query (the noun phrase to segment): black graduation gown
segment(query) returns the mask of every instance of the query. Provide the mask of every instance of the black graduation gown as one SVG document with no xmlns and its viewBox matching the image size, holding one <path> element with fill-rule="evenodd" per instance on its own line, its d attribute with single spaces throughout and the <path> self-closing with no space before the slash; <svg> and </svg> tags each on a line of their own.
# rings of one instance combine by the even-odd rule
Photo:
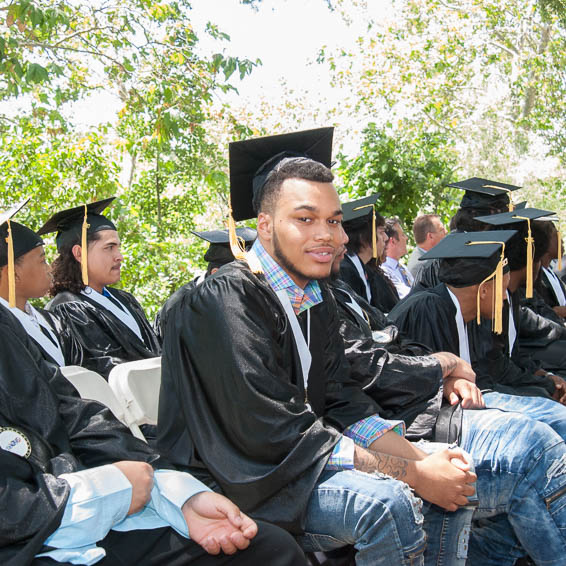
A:
<svg viewBox="0 0 566 566">
<path fill-rule="evenodd" d="M 559 302 L 551 283 L 546 273 L 543 269 L 540 269 L 538 278 L 535 282 L 535 289 L 538 295 L 546 304 L 552 308 L 560 305 Z M 559 276 L 558 281 L 564 293 L 566 293 L 566 287 Z"/>
<path fill-rule="evenodd" d="M 351 376 L 363 386 L 365 392 L 373 398 L 381 408 L 380 415 L 388 419 L 404 420 L 406 426 L 408 439 L 433 439 L 433 433 L 441 407 L 443 398 L 442 383 L 442 371 L 439 361 L 427 355 L 430 351 L 426 346 L 401 340 L 397 332 L 389 344 L 377 343 L 373 338 L 370 326 L 349 304 L 351 299 L 345 292 L 349 292 L 365 312 L 363 300 L 350 289 L 345 288 L 343 281 L 330 286 L 337 302 L 340 321 L 340 332 L 344 341 L 346 357 L 351 366 Z"/>
<path fill-rule="evenodd" d="M 78 341 L 83 352 L 83 366 L 98 373 L 107 379 L 110 372 L 116 365 L 126 362 L 155 357 L 161 355 L 161 347 L 158 339 L 147 319 L 141 306 L 131 294 L 122 290 L 107 288 L 108 291 L 127 307 L 139 325 L 143 337 L 143 341 L 111 312 L 86 296 L 65 291 L 60 293 L 47 305 L 47 309 L 60 317 L 63 325 Z"/>
<path fill-rule="evenodd" d="M 60 318 L 53 313 L 43 309 L 38 308 L 37 310 L 46 320 L 57 337 L 65 360 L 65 365 L 83 365 L 83 354 L 80 342 L 74 334 L 70 332 L 67 326 L 63 324 Z M 58 365 L 58 362 L 52 358 L 50 354 L 44 349 L 40 343 L 36 341 L 30 336 L 47 362 Z"/>
<path fill-rule="evenodd" d="M 371 292 L 371 299 L 370 304 L 384 313 L 389 312 L 398 301 L 399 303 L 399 297 L 395 287 L 379 267 L 371 267 L 364 265 L 364 269 Z M 340 273 L 339 278 L 343 281 L 360 296 L 365 298 L 367 297 L 365 284 L 352 260 L 346 255 L 340 266 Z"/>
<path fill-rule="evenodd" d="M 0 564 L 23 566 L 31 563 L 35 555 L 43 550 L 43 541 L 59 526 L 70 490 L 68 483 L 58 477 L 62 474 L 124 460 L 156 462 L 158 457 L 146 443 L 137 439 L 102 405 L 93 401 L 80 399 L 76 391 L 55 366 L 47 364 L 23 328 L 8 310 L 0 306 L 0 335 L 2 339 L 0 350 L 0 427 L 11 427 L 23 432 L 31 443 L 32 453 L 28 460 L 0 448 Z"/>
<path fill-rule="evenodd" d="M 493 390 L 511 394 L 550 396 L 554 390 L 551 380 L 543 376 L 538 376 L 521 366 L 516 341 L 513 358 L 509 356 L 507 331 L 508 315 L 508 303 L 505 302 L 503 326 L 504 331 L 500 336 L 491 332 L 491 321 L 484 321 L 479 327 L 474 320 L 467 324 L 471 362 L 476 375 L 476 385 L 483 390 Z M 424 343 L 435 351 L 449 351 L 459 356 L 459 344 L 457 327 L 455 319 L 456 309 L 445 285 L 441 284 L 433 288 L 410 295 L 391 312 L 389 317 L 403 332 Z"/>
<path fill-rule="evenodd" d="M 181 467 L 207 468 L 225 494 L 245 511 L 297 533 L 302 532 L 309 497 L 343 429 L 350 424 L 378 412 L 378 407 L 350 377 L 338 326 L 335 301 L 322 283 L 324 302 L 311 308 L 310 348 L 312 359 L 307 396 L 314 412 L 305 408 L 305 396 L 300 361 L 288 320 L 278 299 L 262 275 L 254 275 L 245 263 L 237 261 L 224 266 L 196 288 L 183 293 L 169 313 L 164 344 L 158 426 L 158 449 L 175 465 Z M 304 329 L 306 312 L 297 317 Z"/>
<path fill-rule="evenodd" d="M 415 275 L 411 293 L 416 293 L 416 292 L 435 287 L 441 283 L 438 276 L 440 265 L 440 260 L 434 259 L 419 263 L 425 263 L 417 272 Z"/>
</svg>

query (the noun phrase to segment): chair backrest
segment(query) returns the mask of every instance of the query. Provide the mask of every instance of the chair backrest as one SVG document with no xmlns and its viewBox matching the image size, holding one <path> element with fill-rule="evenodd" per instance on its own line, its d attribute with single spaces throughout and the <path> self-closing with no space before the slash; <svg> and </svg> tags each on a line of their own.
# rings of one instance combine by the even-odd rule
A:
<svg viewBox="0 0 566 566">
<path fill-rule="evenodd" d="M 94 400 L 103 404 L 109 408 L 116 418 L 129 427 L 133 434 L 137 437 L 146 440 L 129 412 L 126 406 L 121 403 L 108 383 L 102 376 L 95 372 L 79 366 L 65 366 L 60 368 L 62 373 L 67 380 L 70 381 L 77 390 L 81 398 Z"/>
<path fill-rule="evenodd" d="M 156 357 L 117 365 L 111 371 L 109 377 L 109 384 L 116 396 L 126 407 L 138 425 L 145 424 L 157 425 L 160 384 L 161 380 L 161 357 Z"/>
</svg>

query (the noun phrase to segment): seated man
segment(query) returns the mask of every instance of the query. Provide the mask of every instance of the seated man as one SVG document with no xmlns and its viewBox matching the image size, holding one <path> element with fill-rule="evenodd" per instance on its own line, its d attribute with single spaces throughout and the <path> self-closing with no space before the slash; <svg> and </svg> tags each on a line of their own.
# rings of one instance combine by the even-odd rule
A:
<svg viewBox="0 0 566 566">
<path fill-rule="evenodd" d="M 385 219 L 375 211 L 374 207 L 378 194 L 342 204 L 343 216 L 343 227 L 348 237 L 347 252 L 340 266 L 340 277 L 360 295 L 365 297 L 369 303 L 381 311 L 387 314 L 399 300 L 399 296 L 395 287 L 391 281 L 383 272 L 379 264 L 384 253 L 388 237 L 385 231 Z"/>
<path fill-rule="evenodd" d="M 302 553 L 288 534 L 272 525 L 255 523 L 224 497 L 213 492 L 189 474 L 164 469 L 158 455 L 145 443 L 137 439 L 100 403 L 79 398 L 75 390 L 54 366 L 48 366 L 19 323 L 4 307 L 0 307 L 0 333 L 3 343 L 0 360 L 0 562 L 6 565 L 54 566 L 58 564 L 100 564 L 131 566 L 198 566 L 268 564 L 291 566 L 305 563 Z"/>
<path fill-rule="evenodd" d="M 137 300 L 130 293 L 109 287 L 119 281 L 123 257 L 120 251 L 120 240 L 114 224 L 100 213 L 114 200 L 112 198 L 86 205 L 77 207 L 57 213 L 38 231 L 39 235 L 57 231 L 56 243 L 59 254 L 52 266 L 53 281 L 51 293 L 54 297 L 46 308 L 60 317 L 66 330 L 73 335 L 80 344 L 83 355 L 83 366 L 94 371 L 107 378 L 113 367 L 120 363 L 159 356 L 161 352 L 160 343 Z"/>
<path fill-rule="evenodd" d="M 234 253 L 246 260 L 231 263 L 181 297 L 170 311 L 164 338 L 163 373 L 159 408 L 158 447 L 176 466 L 208 469 L 223 492 L 255 517 L 267 517 L 299 536 L 306 550 L 326 550 L 351 544 L 357 548 L 356 564 L 363 566 L 422 564 L 426 529 L 429 539 L 426 554 L 432 564 L 441 554 L 449 564 L 463 564 L 471 514 L 467 497 L 472 495 L 474 477 L 462 451 L 444 450 L 429 456 L 396 433 L 398 423 L 384 421 L 377 416 L 378 407 L 349 376 L 333 300 L 321 279 L 328 277 L 334 256 L 344 239 L 340 205 L 329 169 L 332 129 L 324 129 L 235 143 L 230 146 L 232 207 L 236 220 L 248 219 L 258 212 L 258 239 L 248 254 Z M 447 513 L 427 503 L 423 529 L 421 501 L 412 494 L 410 487 L 423 498 L 453 512 Z"/>
<path fill-rule="evenodd" d="M 435 214 L 423 214 L 416 218 L 413 225 L 413 233 L 416 245 L 408 260 L 407 268 L 414 278 L 418 271 L 426 262 L 419 262 L 420 257 L 435 246 L 446 234 L 446 230 L 439 216 Z"/>
<path fill-rule="evenodd" d="M 385 249 L 386 258 L 382 267 L 384 272 L 394 284 L 400 299 L 403 299 L 410 291 L 415 278 L 400 261 L 407 254 L 407 244 L 408 238 L 404 231 L 398 218 L 394 217 L 386 220 L 386 231 L 388 238 Z"/>
<path fill-rule="evenodd" d="M 517 412 L 505 407 L 504 401 L 513 402 L 513 396 L 487 393 L 485 398 L 491 406 L 503 409 L 499 411 L 465 410 L 477 406 L 477 397 L 481 395 L 471 383 L 460 376 L 462 360 L 449 358 L 455 354 L 442 353 L 419 357 L 409 348 L 400 344 L 376 343 L 366 317 L 359 314 L 367 308 L 363 301 L 339 282 L 337 287 L 332 286 L 338 305 L 347 359 L 352 367 L 352 376 L 364 385 L 364 389 L 382 408 L 382 415 L 388 418 L 401 418 L 406 422 L 408 436 L 413 439 L 454 440 L 474 458 L 478 479 L 479 508 L 474 517 L 477 526 L 472 531 L 469 558 L 471 564 L 501 564 L 528 553 L 539 564 L 560 564 L 562 542 L 551 551 L 539 542 L 551 534 L 540 532 L 553 524 L 553 519 L 537 521 L 536 525 L 521 521 L 521 509 L 529 500 L 542 509 L 546 500 L 534 490 L 528 495 L 521 489 L 514 491 L 534 466 L 540 466 L 539 456 L 546 445 L 555 444 L 556 450 L 536 472 L 544 479 L 560 458 L 560 445 L 564 446 L 552 429 L 531 419 L 528 402 L 523 416 L 521 404 L 514 405 Z M 428 333 L 444 336 L 453 330 L 458 341 L 456 324 L 447 323 L 434 302 L 427 300 L 421 312 L 417 294 L 406 300 L 414 306 L 408 313 L 422 331 L 415 338 L 431 345 Z M 500 258 L 500 252 L 494 244 L 494 257 L 471 259 L 459 266 L 454 259 L 452 278 L 464 272 L 469 274 L 470 281 L 484 281 L 494 270 Z M 482 315 L 492 317 L 491 293 L 487 292 L 480 297 Z M 499 524 L 501 536 L 496 544 L 494 534 L 481 526 L 488 519 Z M 470 311 L 475 314 L 477 284 L 470 291 L 474 301 L 467 304 L 463 314 L 465 323 Z M 450 249 L 452 254 L 461 254 L 467 250 L 463 246 Z M 437 341 L 434 346 L 451 347 L 450 341 Z M 564 423 L 566 419 L 564 408 L 555 404 Z M 515 535 L 523 547 L 523 551 L 515 545 Z M 554 487 L 560 494 L 562 479 Z M 541 404 L 540 415 L 545 414 L 545 406 Z M 514 476 L 514 482 L 508 482 L 509 474 Z M 566 432 L 566 425 L 559 428 L 562 433 Z M 502 240 L 503 232 L 497 232 L 498 238 Z M 393 318 L 402 305 L 392 312 Z"/>
<path fill-rule="evenodd" d="M 157 314 L 154 323 L 154 327 L 158 336 L 162 339 L 166 323 L 167 314 L 175 303 L 177 299 L 190 289 L 201 283 L 204 279 L 217 272 L 220 267 L 234 261 L 234 256 L 230 248 L 228 230 L 215 230 L 204 232 L 191 231 L 194 235 L 210 243 L 207 251 L 204 256 L 204 260 L 208 262 L 207 270 L 205 274 L 197 277 L 179 289 L 169 297 Z M 236 232 L 237 237 L 243 242 L 246 250 L 248 249 L 256 238 L 257 234 L 255 230 L 250 228 L 239 228 Z"/>
<path fill-rule="evenodd" d="M 0 304 L 9 309 L 22 325 L 48 362 L 59 366 L 72 365 L 82 365 L 82 352 L 79 344 L 70 333 L 66 332 L 57 316 L 42 309 L 35 308 L 29 303 L 29 299 L 41 297 L 47 294 L 51 284 L 50 268 L 46 261 L 43 241 L 34 231 L 10 219 L 22 207 L 21 203 L 10 210 L 0 218 Z M 10 254 L 9 246 L 12 246 L 14 260 L 14 265 L 10 267 L 8 258 Z M 13 278 L 13 305 L 10 304 L 11 278 Z M 10 226 L 10 244 L 8 240 L 9 224 Z"/>
</svg>

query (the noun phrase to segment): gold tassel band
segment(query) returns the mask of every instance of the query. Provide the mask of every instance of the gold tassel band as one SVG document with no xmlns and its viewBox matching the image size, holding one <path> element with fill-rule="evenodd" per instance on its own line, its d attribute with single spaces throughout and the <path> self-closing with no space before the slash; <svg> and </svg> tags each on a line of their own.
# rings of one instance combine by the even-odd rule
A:
<svg viewBox="0 0 566 566">
<path fill-rule="evenodd" d="M 7 221 L 8 230 L 6 239 L 8 251 L 8 270 L 9 292 L 9 304 L 10 308 L 14 308 L 16 305 L 15 276 L 15 268 L 14 247 L 13 242 L 12 229 L 10 220 Z"/>
<path fill-rule="evenodd" d="M 513 192 L 509 189 L 504 188 L 500 186 L 485 184 L 487 185 L 482 185 L 482 188 L 490 188 L 497 189 L 503 191 L 507 193 L 509 198 L 508 212 L 513 212 L 515 208 L 511 198 L 511 192 Z"/>
<path fill-rule="evenodd" d="M 252 272 L 257 274 L 264 272 L 256 255 L 246 252 L 245 247 L 245 241 L 237 236 L 236 228 L 236 224 L 232 214 L 232 209 L 230 205 L 228 220 L 229 243 L 231 251 L 235 258 L 236 259 L 246 261 Z"/>
<path fill-rule="evenodd" d="M 533 275 L 534 253 L 535 252 L 534 241 L 531 230 L 531 222 L 530 218 L 518 216 L 514 216 L 513 218 L 527 221 L 528 229 L 528 235 L 526 239 L 527 244 L 526 285 L 526 298 L 533 298 Z"/>
</svg>

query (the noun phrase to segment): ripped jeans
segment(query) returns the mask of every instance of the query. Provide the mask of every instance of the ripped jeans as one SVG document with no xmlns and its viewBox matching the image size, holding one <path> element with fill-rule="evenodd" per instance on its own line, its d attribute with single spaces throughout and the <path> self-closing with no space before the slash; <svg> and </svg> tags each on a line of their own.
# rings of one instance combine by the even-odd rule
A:
<svg viewBox="0 0 566 566">
<path fill-rule="evenodd" d="M 470 538 L 469 565 L 496 566 L 512 565 L 518 557 L 528 554 L 537 564 L 548 566 L 564 566 L 566 554 L 566 447 L 561 437 L 547 425 L 525 415 L 494 409 L 464 411 L 461 447 L 472 455 L 478 480 L 477 487 L 479 506 L 474 515 L 474 524 Z"/>
<path fill-rule="evenodd" d="M 464 565 L 466 561 L 468 539 L 473 508 L 463 508 L 454 513 L 446 512 L 435 506 L 420 500 L 405 483 L 377 474 L 369 474 L 354 470 L 345 470 L 336 472 L 324 472 L 312 493 L 307 510 L 306 533 L 297 539 L 306 552 L 326 551 L 352 544 L 357 549 L 356 566 L 381 566 Z M 446 445 L 419 443 L 420 448 L 429 453 L 448 447 Z"/>
</svg>

